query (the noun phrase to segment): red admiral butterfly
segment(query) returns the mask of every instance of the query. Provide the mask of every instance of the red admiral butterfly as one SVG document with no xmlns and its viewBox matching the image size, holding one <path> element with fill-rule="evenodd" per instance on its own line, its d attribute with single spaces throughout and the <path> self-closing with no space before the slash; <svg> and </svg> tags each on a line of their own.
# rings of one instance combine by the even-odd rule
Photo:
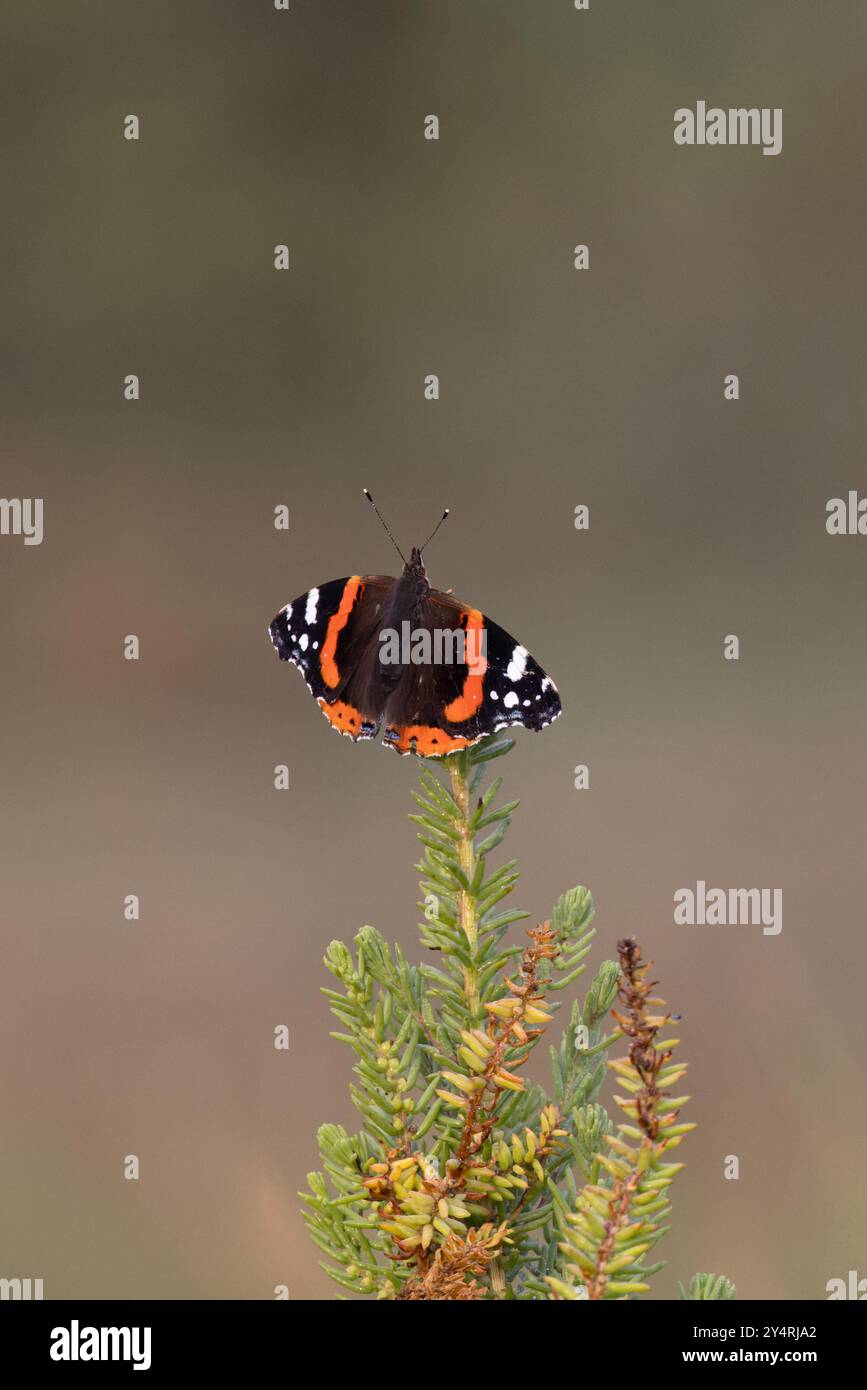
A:
<svg viewBox="0 0 867 1390">
<path fill-rule="evenodd" d="M 383 742 L 398 753 L 437 757 L 465 748 L 503 727 L 519 724 L 538 732 L 562 712 L 556 686 L 523 646 L 485 615 L 429 585 L 420 548 L 414 548 L 407 563 L 380 515 L 381 521 L 405 563 L 401 578 L 356 575 L 319 585 L 281 609 L 270 625 L 270 635 L 279 656 L 300 668 L 310 691 L 333 727 L 354 740 L 375 738 L 384 720 Z"/>
</svg>

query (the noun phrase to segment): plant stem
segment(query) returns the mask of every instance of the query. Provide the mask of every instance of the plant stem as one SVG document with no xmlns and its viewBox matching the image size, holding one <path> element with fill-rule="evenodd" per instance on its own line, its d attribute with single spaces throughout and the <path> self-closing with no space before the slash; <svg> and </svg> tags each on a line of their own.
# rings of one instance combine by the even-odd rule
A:
<svg viewBox="0 0 867 1390">
<path fill-rule="evenodd" d="M 459 859 L 461 870 L 468 883 L 472 884 L 476 870 L 476 861 L 472 831 L 470 827 L 470 794 L 466 753 L 460 753 L 449 759 L 449 771 L 453 796 L 461 812 Z M 470 1015 L 474 1022 L 479 1021 L 482 1015 L 479 987 L 479 978 L 475 960 L 478 938 L 478 917 L 476 901 L 473 895 L 462 888 L 458 895 L 461 928 L 466 938 L 473 963 L 463 967 L 464 990 Z"/>
</svg>

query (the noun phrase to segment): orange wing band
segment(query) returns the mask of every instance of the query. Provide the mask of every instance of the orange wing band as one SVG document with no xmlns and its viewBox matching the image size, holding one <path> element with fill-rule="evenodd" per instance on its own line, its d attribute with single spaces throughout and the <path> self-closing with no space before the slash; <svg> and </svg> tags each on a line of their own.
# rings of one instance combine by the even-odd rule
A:
<svg viewBox="0 0 867 1390">
<path fill-rule="evenodd" d="M 413 752 L 422 756 L 439 755 L 450 753 L 469 746 L 478 740 L 461 736 L 454 736 L 435 726 L 414 725 L 388 730 L 397 734 L 397 738 L 389 741 L 389 746 L 402 753 Z"/>
<path fill-rule="evenodd" d="M 327 704 L 321 698 L 318 703 L 324 714 L 331 724 L 342 733 L 357 737 L 363 723 L 360 711 L 342 701 L 336 701 L 332 704 Z"/>
<path fill-rule="evenodd" d="M 352 610 L 364 587 L 360 576 L 353 576 L 347 581 L 338 610 L 332 616 L 329 621 L 320 657 L 320 668 L 323 679 L 328 686 L 333 689 L 339 684 L 340 674 L 335 659 L 335 655 L 339 634 L 345 626 Z"/>
<path fill-rule="evenodd" d="M 444 709 L 444 716 L 451 723 L 459 723 L 468 720 L 482 703 L 484 678 L 487 668 L 486 658 L 483 654 L 484 617 L 479 610 L 467 610 L 465 626 L 466 631 L 465 646 L 468 671 L 461 693 Z"/>
</svg>

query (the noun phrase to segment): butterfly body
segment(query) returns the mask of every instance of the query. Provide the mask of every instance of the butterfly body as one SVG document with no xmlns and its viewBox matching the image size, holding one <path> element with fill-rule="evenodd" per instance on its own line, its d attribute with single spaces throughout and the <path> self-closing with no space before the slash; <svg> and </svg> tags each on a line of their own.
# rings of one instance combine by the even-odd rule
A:
<svg viewBox="0 0 867 1390">
<path fill-rule="evenodd" d="M 299 667 L 309 688 L 332 727 L 354 740 L 375 738 L 384 724 L 383 742 L 398 753 L 440 757 L 470 746 L 497 729 L 518 724 L 539 731 L 562 711 L 556 686 L 521 644 L 479 611 L 430 585 L 419 549 L 414 549 L 400 577 L 354 575 L 313 588 L 280 610 L 268 628 L 279 657 Z"/>
</svg>

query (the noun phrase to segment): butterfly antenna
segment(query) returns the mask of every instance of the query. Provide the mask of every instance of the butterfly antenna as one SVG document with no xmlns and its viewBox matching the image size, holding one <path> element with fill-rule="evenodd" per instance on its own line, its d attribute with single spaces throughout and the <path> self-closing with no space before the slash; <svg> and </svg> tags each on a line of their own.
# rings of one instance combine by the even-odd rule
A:
<svg viewBox="0 0 867 1390">
<path fill-rule="evenodd" d="M 372 506 L 385 531 L 406 566 L 406 560 L 401 550 L 389 529 L 377 507 L 371 494 L 366 487 L 363 490 L 365 496 Z"/>
<path fill-rule="evenodd" d="M 435 536 L 443 523 L 449 515 L 450 509 L 446 508 L 442 516 L 428 539 L 420 549 L 423 552 Z"/>
</svg>

